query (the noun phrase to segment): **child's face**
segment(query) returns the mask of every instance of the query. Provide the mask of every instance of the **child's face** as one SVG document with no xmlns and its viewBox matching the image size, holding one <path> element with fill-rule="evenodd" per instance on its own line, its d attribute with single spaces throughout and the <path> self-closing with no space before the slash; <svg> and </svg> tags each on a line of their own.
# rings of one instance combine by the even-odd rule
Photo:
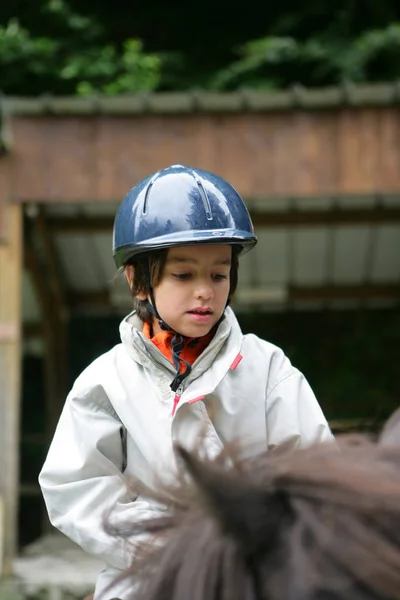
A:
<svg viewBox="0 0 400 600">
<path fill-rule="evenodd" d="M 225 308 L 230 288 L 230 273 L 232 249 L 230 245 L 220 245 L 200 244 L 202 245 L 174 247 L 168 250 L 167 258 L 160 283 L 153 290 L 157 310 L 160 316 L 172 329 L 188 337 L 200 337 L 206 335 L 220 318 Z M 158 320 L 154 319 L 153 330 L 154 335 L 160 331 Z"/>
</svg>

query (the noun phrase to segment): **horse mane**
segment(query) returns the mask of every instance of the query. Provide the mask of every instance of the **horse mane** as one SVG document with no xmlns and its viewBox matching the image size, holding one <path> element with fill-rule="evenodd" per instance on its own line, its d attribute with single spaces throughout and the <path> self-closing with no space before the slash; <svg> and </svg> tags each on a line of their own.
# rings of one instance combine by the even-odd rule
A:
<svg viewBox="0 0 400 600">
<path fill-rule="evenodd" d="M 139 553 L 135 549 L 132 567 L 123 575 L 132 579 L 135 600 L 360 600 L 400 600 L 400 409 L 386 425 L 378 441 L 359 435 L 340 435 L 334 444 L 315 445 L 305 449 L 267 452 L 248 459 L 241 459 L 235 448 L 229 448 L 224 456 L 214 460 L 206 460 L 178 446 L 177 451 L 184 473 L 178 487 L 161 490 L 157 498 L 150 491 L 148 496 L 159 501 L 168 492 L 169 510 L 165 516 L 129 525 L 124 533 L 133 542 L 144 533 L 151 536 L 151 543 Z"/>
</svg>

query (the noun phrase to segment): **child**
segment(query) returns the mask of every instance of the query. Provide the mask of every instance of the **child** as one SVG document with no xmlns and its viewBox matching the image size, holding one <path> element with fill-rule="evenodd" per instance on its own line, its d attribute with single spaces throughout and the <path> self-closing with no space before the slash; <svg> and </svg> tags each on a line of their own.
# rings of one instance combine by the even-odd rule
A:
<svg viewBox="0 0 400 600">
<path fill-rule="evenodd" d="M 150 487 L 154 485 L 153 476 L 160 472 L 173 474 L 175 462 L 173 446 L 176 441 L 191 450 L 201 438 L 204 451 L 209 456 L 217 454 L 227 442 L 239 440 L 251 443 L 252 449 L 285 446 L 299 447 L 333 439 L 329 427 L 310 387 L 303 375 L 293 367 L 280 349 L 252 334 L 243 335 L 229 303 L 237 284 L 239 255 L 251 249 L 257 241 L 247 209 L 241 197 L 227 181 L 207 171 L 175 165 L 158 172 L 137 184 L 127 195 L 117 212 L 114 225 L 113 252 L 117 267 L 124 271 L 132 292 L 135 310 L 122 321 L 120 331 L 122 343 L 98 358 L 78 377 L 67 399 L 39 479 L 51 522 L 89 553 L 104 560 L 106 565 L 96 584 L 95 598 L 125 598 L 128 592 L 123 581 L 117 582 L 103 595 L 104 590 L 128 564 L 129 552 L 123 539 L 109 535 L 103 527 L 104 512 L 112 506 L 112 523 L 137 522 L 166 508 L 130 495 L 123 477 L 132 477 Z"/>
</svg>

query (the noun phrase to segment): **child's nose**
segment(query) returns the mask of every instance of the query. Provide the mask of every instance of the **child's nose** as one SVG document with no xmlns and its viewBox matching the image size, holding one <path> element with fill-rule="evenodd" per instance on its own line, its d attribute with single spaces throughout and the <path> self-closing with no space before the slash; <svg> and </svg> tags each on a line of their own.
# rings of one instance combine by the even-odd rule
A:
<svg viewBox="0 0 400 600">
<path fill-rule="evenodd" d="M 199 299 L 210 299 L 213 295 L 213 290 L 212 286 L 208 283 L 205 282 L 200 284 L 196 287 L 195 293 L 195 297 Z"/>
</svg>

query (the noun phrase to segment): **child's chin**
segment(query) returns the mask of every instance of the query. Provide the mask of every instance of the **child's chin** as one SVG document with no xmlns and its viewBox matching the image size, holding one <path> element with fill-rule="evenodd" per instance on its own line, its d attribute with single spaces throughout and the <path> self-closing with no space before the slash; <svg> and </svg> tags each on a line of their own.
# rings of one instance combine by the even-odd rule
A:
<svg viewBox="0 0 400 600">
<path fill-rule="evenodd" d="M 204 325 L 200 325 L 188 327 L 183 328 L 180 332 L 181 333 L 185 336 L 191 338 L 202 337 L 208 334 L 210 331 L 213 325 L 207 324 L 202 324 Z"/>
</svg>

